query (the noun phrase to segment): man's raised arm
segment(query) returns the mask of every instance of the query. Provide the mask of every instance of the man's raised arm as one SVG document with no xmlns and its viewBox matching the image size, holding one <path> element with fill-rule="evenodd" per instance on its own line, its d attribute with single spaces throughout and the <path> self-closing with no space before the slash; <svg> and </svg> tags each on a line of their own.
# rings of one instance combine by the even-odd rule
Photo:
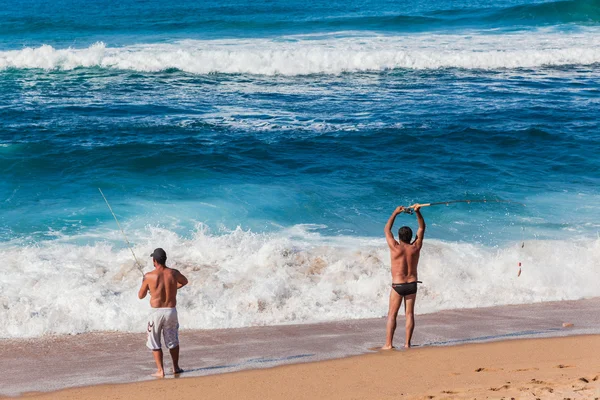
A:
<svg viewBox="0 0 600 400">
<path fill-rule="evenodd" d="M 414 210 L 418 221 L 419 227 L 414 243 L 419 249 L 422 247 L 426 225 L 423 217 L 420 211 L 421 205 L 419 204 L 414 204 L 414 205 L 410 207 Z"/>
<path fill-rule="evenodd" d="M 404 211 L 404 207 L 402 206 L 398 206 L 394 211 L 388 220 L 388 221 L 385 226 L 384 230 L 386 237 L 387 242 L 390 247 L 396 246 L 396 242 L 393 235 L 392 230 L 393 225 L 395 221 L 396 216 Z"/>
</svg>

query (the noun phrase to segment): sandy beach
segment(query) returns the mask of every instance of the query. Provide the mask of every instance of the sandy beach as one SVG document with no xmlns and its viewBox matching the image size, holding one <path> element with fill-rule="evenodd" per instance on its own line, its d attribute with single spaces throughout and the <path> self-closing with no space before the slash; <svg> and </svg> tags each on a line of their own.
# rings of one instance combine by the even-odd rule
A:
<svg viewBox="0 0 600 400">
<path fill-rule="evenodd" d="M 158 382 L 149 376 L 154 367 L 150 353 L 144 346 L 145 334 L 103 333 L 49 337 L 27 340 L 3 340 L 0 352 L 4 365 L 11 365 L 0 378 L 1 395 L 64 399 L 79 398 L 148 398 L 156 389 L 163 398 L 197 398 L 199 390 L 204 398 L 385 398 L 398 397 L 401 393 L 404 398 L 512 398 L 600 398 L 596 377 L 600 372 L 599 298 L 585 300 L 446 311 L 418 316 L 413 350 L 382 352 L 377 350 L 383 340 L 385 319 L 373 319 L 310 324 L 215 330 L 182 330 L 182 365 L 188 372 L 175 378 L 171 373 Z M 170 360 L 166 357 L 166 369 L 170 369 Z M 397 340 L 404 336 L 400 329 Z"/>
<path fill-rule="evenodd" d="M 518 340 L 446 347 L 417 348 L 406 351 L 389 351 L 335 360 L 185 379 L 163 379 L 150 382 L 80 388 L 33 396 L 40 399 L 145 399 L 149 398 L 206 399 L 315 399 L 390 399 L 394 398 L 423 399 L 467 398 L 472 399 L 597 399 L 600 395 L 600 335 Z"/>
</svg>

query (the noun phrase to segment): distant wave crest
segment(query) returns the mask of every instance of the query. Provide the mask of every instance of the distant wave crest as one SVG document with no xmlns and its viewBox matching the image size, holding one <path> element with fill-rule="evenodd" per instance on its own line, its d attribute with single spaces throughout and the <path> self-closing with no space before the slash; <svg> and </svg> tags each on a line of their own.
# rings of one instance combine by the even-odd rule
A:
<svg viewBox="0 0 600 400">
<path fill-rule="evenodd" d="M 325 32 L 359 30 L 359 31 L 414 32 L 442 29 L 459 29 L 463 28 L 496 29 L 565 25 L 597 26 L 600 22 L 600 0 L 560 0 L 554 1 L 535 2 L 531 4 L 510 5 L 505 7 L 489 6 L 482 2 L 476 7 L 468 2 L 466 7 L 456 4 L 456 8 L 446 8 L 421 14 L 409 13 L 390 14 L 380 9 L 375 12 L 366 7 L 365 14 L 359 12 L 345 13 L 341 15 L 308 15 L 304 13 L 283 14 L 275 12 L 264 18 L 247 18 L 243 15 L 215 15 L 210 12 L 204 15 L 202 7 L 182 18 L 177 14 L 170 18 L 168 13 L 159 19 L 143 20 L 142 25 L 146 31 L 164 34 L 186 32 L 236 32 L 256 37 L 256 33 L 268 32 L 282 34 L 286 32 Z M 2 20 L 3 34 L 27 35 L 34 33 L 47 33 L 68 31 L 81 34 L 92 33 L 99 35 L 108 30 L 123 29 L 127 31 L 132 22 L 122 15 L 107 23 L 101 18 L 94 20 L 56 18 L 35 19 L 24 21 L 17 19 Z"/>
<path fill-rule="evenodd" d="M 600 30 L 588 30 L 580 33 L 562 34 L 546 32 L 493 35 L 429 35 L 383 36 L 333 38 L 310 40 L 305 37 L 287 41 L 277 41 L 264 39 L 203 41 L 187 40 L 169 44 L 145 44 L 116 48 L 107 47 L 103 42 L 81 49 L 57 49 L 47 45 L 36 48 L 0 52 L 0 70 L 18 69 L 70 70 L 78 68 L 96 68 L 154 72 L 177 70 L 194 74 L 234 74 L 287 75 L 336 74 L 358 72 L 375 72 L 399 69 L 425 70 L 451 68 L 488 70 L 563 66 L 568 65 L 591 65 L 600 63 Z"/>
<path fill-rule="evenodd" d="M 332 21 L 339 25 L 392 28 L 429 27 L 437 28 L 444 27 L 480 27 L 535 26 L 542 26 L 568 24 L 578 24 L 591 26 L 596 25 L 600 22 L 600 0 L 561 0 L 557 1 L 513 6 L 498 8 L 494 7 L 478 8 L 463 8 L 433 11 L 421 16 L 402 15 L 390 16 L 376 16 L 353 18 Z"/>
<path fill-rule="evenodd" d="M 560 0 L 562 1 L 547 2 L 536 4 L 530 4 L 514 6 L 503 9 L 495 13 L 490 17 L 495 17 L 501 20 L 519 21 L 524 22 L 528 21 L 535 22 L 562 23 L 588 23 L 592 24 L 600 22 L 600 1 L 596 0 Z"/>
</svg>

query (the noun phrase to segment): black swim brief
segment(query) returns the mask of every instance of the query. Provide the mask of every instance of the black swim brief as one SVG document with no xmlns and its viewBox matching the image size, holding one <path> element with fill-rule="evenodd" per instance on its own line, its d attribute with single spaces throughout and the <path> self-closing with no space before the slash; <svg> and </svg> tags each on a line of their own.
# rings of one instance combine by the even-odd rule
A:
<svg viewBox="0 0 600 400">
<path fill-rule="evenodd" d="M 413 294 L 417 293 L 417 284 L 422 282 L 418 281 L 414 281 L 416 282 L 404 283 L 394 283 L 393 282 L 392 287 L 400 296 L 404 296 Z"/>
</svg>

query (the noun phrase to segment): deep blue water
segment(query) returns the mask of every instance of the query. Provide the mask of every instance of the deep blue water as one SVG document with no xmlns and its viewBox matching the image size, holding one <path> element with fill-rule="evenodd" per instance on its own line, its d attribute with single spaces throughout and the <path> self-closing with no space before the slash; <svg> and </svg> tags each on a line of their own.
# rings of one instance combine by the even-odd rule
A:
<svg viewBox="0 0 600 400">
<path fill-rule="evenodd" d="M 507 240 L 524 227 L 532 237 L 597 236 L 599 223 L 600 143 L 598 109 L 600 101 L 600 2 L 583 0 L 548 2 L 508 1 L 422 2 L 363 1 L 341 2 L 259 1 L 193 2 L 119 1 L 25 1 L 19 3 L 0 1 L 0 201 L 0 241 L 18 238 L 33 242 L 59 233 L 73 235 L 115 226 L 96 188 L 102 187 L 125 224 L 133 230 L 154 224 L 184 233 L 201 221 L 216 231 L 240 227 L 257 232 L 272 231 L 298 224 L 317 224 L 326 235 L 377 236 L 395 204 L 474 198 L 514 200 L 528 205 L 464 205 L 427 209 L 426 214 L 435 221 L 434 238 L 491 244 Z"/>
</svg>

